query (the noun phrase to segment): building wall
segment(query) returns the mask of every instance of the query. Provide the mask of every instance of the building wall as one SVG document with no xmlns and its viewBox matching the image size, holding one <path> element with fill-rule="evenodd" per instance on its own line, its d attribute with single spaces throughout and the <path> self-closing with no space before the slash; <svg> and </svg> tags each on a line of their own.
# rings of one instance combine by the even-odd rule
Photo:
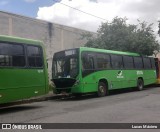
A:
<svg viewBox="0 0 160 132">
<path fill-rule="evenodd" d="M 0 11 L 0 34 L 3 35 L 7 35 L 20 37 L 32 39 L 35 39 L 43 41 L 46 49 L 47 58 L 48 62 L 48 70 L 50 78 L 51 78 L 51 67 L 53 54 L 58 51 L 65 49 L 74 48 L 82 46 L 85 44 L 86 40 L 82 39 L 84 40 L 81 39 L 81 34 L 85 32 L 87 32 L 86 31 L 74 28 L 48 22 L 31 18 L 10 13 Z"/>
</svg>

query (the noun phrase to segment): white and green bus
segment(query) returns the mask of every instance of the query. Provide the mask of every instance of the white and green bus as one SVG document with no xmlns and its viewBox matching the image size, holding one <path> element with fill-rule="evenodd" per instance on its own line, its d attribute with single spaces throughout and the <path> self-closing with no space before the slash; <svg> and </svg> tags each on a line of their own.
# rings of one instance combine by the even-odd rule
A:
<svg viewBox="0 0 160 132">
<path fill-rule="evenodd" d="M 141 56 L 140 54 L 127 52 L 114 51 L 110 50 L 99 49 L 93 48 L 81 47 L 79 48 L 71 49 L 62 51 L 55 53 L 53 57 L 52 74 L 52 81 L 54 82 L 55 86 L 54 92 L 58 94 L 63 93 L 73 94 L 78 95 L 88 93 L 96 92 L 99 97 L 104 96 L 108 94 L 110 90 L 134 87 L 138 90 L 142 90 L 144 86 L 151 84 L 156 82 L 156 74 L 155 63 L 154 58 L 145 56 Z"/>
</svg>

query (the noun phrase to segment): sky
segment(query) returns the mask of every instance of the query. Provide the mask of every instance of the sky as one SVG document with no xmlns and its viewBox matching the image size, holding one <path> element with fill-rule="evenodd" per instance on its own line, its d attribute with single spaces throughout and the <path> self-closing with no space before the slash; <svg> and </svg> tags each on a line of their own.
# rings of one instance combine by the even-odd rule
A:
<svg viewBox="0 0 160 132">
<path fill-rule="evenodd" d="M 148 22 L 149 24 L 152 23 L 154 24 L 153 27 L 156 34 L 158 30 L 158 22 L 156 21 L 160 20 L 160 0 L 0 0 L 0 10 L 18 14 L 38 19 L 40 19 L 55 23 L 69 26 L 86 30 L 94 32 L 96 32 L 102 22 L 110 21 L 115 17 L 117 16 L 122 17 L 127 17 L 128 19 L 127 23 L 132 24 L 137 24 L 137 19 Z"/>
</svg>

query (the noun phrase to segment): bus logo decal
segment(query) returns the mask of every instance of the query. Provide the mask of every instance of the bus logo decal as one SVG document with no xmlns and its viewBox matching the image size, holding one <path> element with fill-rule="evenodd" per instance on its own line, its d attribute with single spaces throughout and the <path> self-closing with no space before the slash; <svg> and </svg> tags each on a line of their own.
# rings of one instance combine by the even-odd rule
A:
<svg viewBox="0 0 160 132">
<path fill-rule="evenodd" d="M 11 124 L 2 124 L 2 129 L 11 129 Z"/>
<path fill-rule="evenodd" d="M 124 78 L 123 73 L 122 71 L 119 71 L 117 77 L 118 78 Z"/>
</svg>

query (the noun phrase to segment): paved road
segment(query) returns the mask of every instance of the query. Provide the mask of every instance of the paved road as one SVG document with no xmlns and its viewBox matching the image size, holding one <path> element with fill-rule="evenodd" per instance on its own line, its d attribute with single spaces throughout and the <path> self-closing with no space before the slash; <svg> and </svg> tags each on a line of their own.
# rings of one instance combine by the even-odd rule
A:
<svg viewBox="0 0 160 132">
<path fill-rule="evenodd" d="M 5 123 L 9 122 L 16 123 L 160 123 L 160 87 L 151 87 L 141 91 L 126 90 L 120 91 L 114 91 L 108 96 L 101 98 L 97 98 L 93 95 L 85 96 L 80 99 L 71 98 L 59 99 L 54 99 L 50 98 L 50 100 L 19 105 L 15 106 L 11 106 L 7 108 L 0 108 L 0 123 Z"/>
</svg>

